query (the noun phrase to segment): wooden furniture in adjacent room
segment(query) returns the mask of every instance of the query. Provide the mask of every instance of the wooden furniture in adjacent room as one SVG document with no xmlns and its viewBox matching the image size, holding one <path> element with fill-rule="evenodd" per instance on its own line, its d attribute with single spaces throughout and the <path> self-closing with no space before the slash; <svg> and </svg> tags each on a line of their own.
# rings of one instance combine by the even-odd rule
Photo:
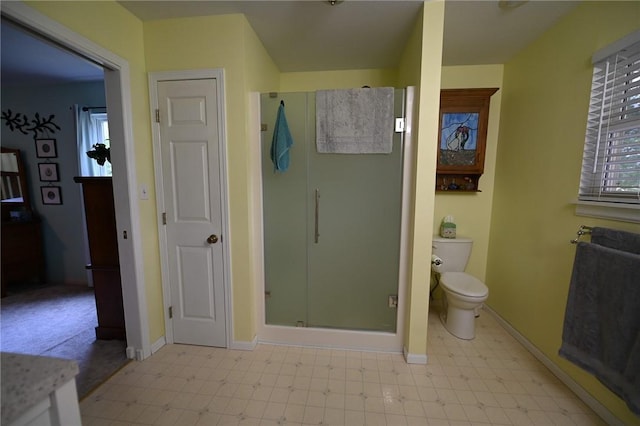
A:
<svg viewBox="0 0 640 426">
<path fill-rule="evenodd" d="M 2 147 L 0 163 L 1 185 L 1 216 L 2 220 L 1 229 L 1 295 L 5 297 L 8 284 L 14 283 L 23 283 L 36 280 L 43 283 L 46 278 L 41 227 L 41 221 L 32 212 L 24 168 L 20 154 L 20 150 Z"/>
<path fill-rule="evenodd" d="M 125 325 L 119 261 L 112 179 L 108 177 L 75 177 L 74 181 L 82 185 L 89 249 L 91 262 L 86 268 L 91 271 L 95 293 L 98 322 L 96 329 L 96 338 L 101 339 L 118 339 L 125 340 Z"/>
<path fill-rule="evenodd" d="M 41 283 L 46 281 L 45 270 L 45 265 L 43 253 L 41 229 L 41 223 L 39 219 L 33 219 L 26 221 L 2 221 L 1 240 L 2 253 L 1 257 L 2 271 L 2 285 L 3 297 L 5 290 L 5 285 L 14 282 L 24 282 L 36 280 Z"/>
</svg>

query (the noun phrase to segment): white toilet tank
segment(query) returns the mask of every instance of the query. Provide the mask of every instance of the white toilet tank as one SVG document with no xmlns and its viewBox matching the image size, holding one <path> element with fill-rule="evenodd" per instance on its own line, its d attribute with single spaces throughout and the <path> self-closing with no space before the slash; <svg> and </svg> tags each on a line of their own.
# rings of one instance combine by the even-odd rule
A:
<svg viewBox="0 0 640 426">
<path fill-rule="evenodd" d="M 436 272 L 440 273 L 449 272 L 464 272 L 466 266 L 471 252 L 473 241 L 469 238 L 460 237 L 452 239 L 434 236 L 432 242 L 433 249 L 432 254 L 442 259 L 442 265 L 434 265 L 432 262 L 432 269 Z"/>
</svg>

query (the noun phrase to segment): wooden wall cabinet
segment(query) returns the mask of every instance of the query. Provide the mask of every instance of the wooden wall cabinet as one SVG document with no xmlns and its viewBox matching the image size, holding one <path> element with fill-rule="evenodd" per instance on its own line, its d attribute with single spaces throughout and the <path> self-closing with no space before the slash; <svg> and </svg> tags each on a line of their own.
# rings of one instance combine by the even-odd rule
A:
<svg viewBox="0 0 640 426">
<path fill-rule="evenodd" d="M 484 170 L 484 164 L 490 97 L 499 89 L 495 88 L 484 88 L 482 89 L 453 89 L 441 90 L 436 181 L 436 191 L 461 192 L 479 192 L 479 180 Z"/>
<path fill-rule="evenodd" d="M 92 273 L 98 320 L 96 331 L 96 339 L 126 339 L 124 313 L 118 252 L 117 233 L 112 181 L 111 177 L 75 177 L 74 181 L 82 185 L 89 248 L 91 263 L 85 267 Z"/>
</svg>

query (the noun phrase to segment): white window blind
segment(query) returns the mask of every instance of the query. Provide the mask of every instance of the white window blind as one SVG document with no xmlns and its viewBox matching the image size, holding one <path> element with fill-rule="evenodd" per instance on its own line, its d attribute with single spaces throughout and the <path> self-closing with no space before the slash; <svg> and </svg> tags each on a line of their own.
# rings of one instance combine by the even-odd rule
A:
<svg viewBox="0 0 640 426">
<path fill-rule="evenodd" d="M 640 31 L 624 39 L 627 43 L 617 43 L 616 50 L 602 59 L 602 53 L 594 57 L 594 68 L 580 183 L 579 201 L 598 201 L 611 203 L 640 204 Z"/>
</svg>

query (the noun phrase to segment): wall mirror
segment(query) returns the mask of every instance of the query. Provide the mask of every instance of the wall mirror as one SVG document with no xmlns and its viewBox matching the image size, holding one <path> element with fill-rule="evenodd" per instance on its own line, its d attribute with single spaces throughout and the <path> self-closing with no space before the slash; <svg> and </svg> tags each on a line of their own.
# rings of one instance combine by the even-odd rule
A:
<svg viewBox="0 0 640 426">
<path fill-rule="evenodd" d="M 0 175 L 1 179 L 0 186 L 0 190 L 2 214 L 2 220 L 8 220 L 11 216 L 12 211 L 30 212 L 31 208 L 24 167 L 21 159 L 20 150 L 2 147 L 0 155 Z"/>
</svg>

